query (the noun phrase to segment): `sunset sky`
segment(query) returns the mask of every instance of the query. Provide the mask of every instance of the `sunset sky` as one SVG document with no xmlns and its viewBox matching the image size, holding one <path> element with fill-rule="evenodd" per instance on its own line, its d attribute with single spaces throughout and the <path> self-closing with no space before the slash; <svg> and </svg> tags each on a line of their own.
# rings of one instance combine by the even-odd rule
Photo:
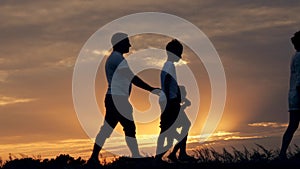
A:
<svg viewBox="0 0 300 169">
<path fill-rule="evenodd" d="M 0 0 L 0 123 L 0 157 L 7 158 L 9 153 L 17 154 L 38 155 L 49 157 L 64 153 L 85 156 L 90 153 L 93 143 L 81 126 L 74 108 L 72 97 L 72 79 L 74 66 L 80 51 L 91 35 L 104 25 L 123 16 L 139 12 L 164 12 L 183 18 L 194 24 L 207 35 L 216 49 L 224 66 L 227 84 L 227 95 L 225 109 L 220 123 L 215 134 L 205 143 L 224 147 L 229 146 L 250 145 L 257 142 L 275 149 L 280 147 L 281 137 L 287 125 L 288 120 L 287 99 L 289 80 L 289 65 L 291 57 L 295 52 L 290 42 L 290 38 L 300 27 L 299 0 L 263 0 L 229 0 L 222 3 L 218 0 L 204 1 L 195 0 L 161 1 L 139 0 L 129 1 L 116 1 L 78 0 L 68 1 Z M 200 103 L 193 103 L 199 106 L 198 116 L 190 133 L 190 148 L 201 146 L 197 142 L 210 105 L 211 91 L 207 73 L 202 64 L 188 47 L 184 46 L 183 58 L 190 69 L 195 72 L 200 94 Z M 130 37 L 132 46 L 131 53 L 142 49 L 153 48 L 164 49 L 165 44 L 172 38 L 149 34 Z M 99 66 L 96 82 L 96 95 L 100 110 L 104 113 L 103 100 L 107 85 L 103 70 L 104 61 Z M 149 107 L 149 94 L 134 87 L 131 100 L 134 106 L 143 111 Z M 148 134 L 154 136 L 159 133 L 158 118 L 149 125 L 139 124 L 136 129 L 142 141 L 142 136 Z M 141 77 L 151 85 L 159 86 L 159 71 L 141 72 Z M 113 148 L 118 145 L 113 139 L 106 142 L 105 146 Z M 96 133 L 102 122 L 98 124 L 91 123 Z M 300 138 L 297 133 L 293 143 L 299 143 Z M 192 97 L 192 93 L 188 93 L 188 97 Z M 119 126 L 117 131 L 123 131 Z M 151 146 L 155 146 L 152 141 Z"/>
</svg>

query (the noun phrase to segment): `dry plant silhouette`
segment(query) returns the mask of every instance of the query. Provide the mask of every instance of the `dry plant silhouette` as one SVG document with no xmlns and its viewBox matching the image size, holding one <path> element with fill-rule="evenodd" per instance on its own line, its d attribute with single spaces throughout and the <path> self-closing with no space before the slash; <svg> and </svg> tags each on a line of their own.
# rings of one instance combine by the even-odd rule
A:
<svg viewBox="0 0 300 169">
<path fill-rule="evenodd" d="M 215 149 L 210 147 L 193 150 L 193 155 L 197 160 L 193 162 L 179 162 L 175 163 L 161 162 L 157 163 L 154 157 L 136 158 L 124 157 L 114 158 L 111 162 L 107 162 L 105 158 L 101 159 L 101 168 L 108 169 L 128 168 L 129 169 L 161 169 L 165 168 L 182 169 L 195 169 L 193 168 L 210 169 L 218 168 L 227 169 L 235 169 L 239 168 L 248 169 L 258 169 L 262 168 L 266 169 L 273 168 L 289 168 L 287 169 L 299 168 L 300 162 L 300 147 L 294 144 L 294 150 L 288 150 L 288 159 L 279 159 L 279 150 L 269 150 L 258 144 L 256 144 L 256 148 L 249 149 L 245 147 L 241 150 L 237 150 L 234 146 L 229 149 L 222 148 L 224 149 L 220 152 L 216 151 Z M 28 157 L 25 155 L 20 154 L 20 159 L 10 153 L 9 160 L 5 161 L 0 160 L 0 169 L 86 169 L 90 168 L 86 164 L 86 160 L 82 159 L 81 157 L 75 158 L 67 154 L 63 154 L 51 159 L 42 159 L 41 156 L 35 157 Z"/>
</svg>

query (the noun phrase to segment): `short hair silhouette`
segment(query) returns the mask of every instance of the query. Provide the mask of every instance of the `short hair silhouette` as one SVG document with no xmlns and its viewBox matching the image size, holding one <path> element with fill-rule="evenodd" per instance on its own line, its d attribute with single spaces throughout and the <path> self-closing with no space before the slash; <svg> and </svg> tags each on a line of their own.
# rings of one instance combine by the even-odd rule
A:
<svg viewBox="0 0 300 169">
<path fill-rule="evenodd" d="M 113 46 L 114 47 L 115 47 L 122 43 L 123 40 L 128 38 L 128 34 L 120 32 L 118 32 L 114 34 L 111 39 L 111 43 Z"/>
<path fill-rule="evenodd" d="M 168 43 L 166 47 L 166 51 L 170 52 L 174 54 L 180 58 L 181 58 L 181 55 L 183 50 L 183 46 L 177 39 L 173 39 L 172 41 Z"/>
<path fill-rule="evenodd" d="M 293 43 L 295 49 L 298 51 L 300 50 L 300 31 L 297 32 L 293 34 L 295 35 L 291 38 L 291 42 Z"/>
</svg>

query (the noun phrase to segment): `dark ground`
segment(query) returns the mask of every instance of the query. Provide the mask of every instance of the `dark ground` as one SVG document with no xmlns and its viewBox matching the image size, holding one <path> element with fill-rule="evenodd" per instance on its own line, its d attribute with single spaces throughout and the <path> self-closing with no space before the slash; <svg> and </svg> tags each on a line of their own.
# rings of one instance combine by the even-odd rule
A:
<svg viewBox="0 0 300 169">
<path fill-rule="evenodd" d="M 300 148 L 296 145 L 296 152 L 288 152 L 288 159 L 278 159 L 278 151 L 266 150 L 263 146 L 257 145 L 259 147 L 250 151 L 244 147 L 244 151 L 239 151 L 234 148 L 230 152 L 225 149 L 221 153 L 217 152 L 213 149 L 207 149 L 195 150 L 194 153 L 195 161 L 171 163 L 163 161 L 158 162 L 152 157 L 137 159 L 126 157 L 115 158 L 112 162 L 108 163 L 102 160 L 102 165 L 94 166 L 89 166 L 86 161 L 80 158 L 80 157 L 76 159 L 68 155 L 60 155 L 52 159 L 37 159 L 31 158 L 11 159 L 5 162 L 0 162 L 0 169 L 96 169 L 100 168 L 107 169 L 177 169 L 247 169 L 300 169 Z"/>
</svg>

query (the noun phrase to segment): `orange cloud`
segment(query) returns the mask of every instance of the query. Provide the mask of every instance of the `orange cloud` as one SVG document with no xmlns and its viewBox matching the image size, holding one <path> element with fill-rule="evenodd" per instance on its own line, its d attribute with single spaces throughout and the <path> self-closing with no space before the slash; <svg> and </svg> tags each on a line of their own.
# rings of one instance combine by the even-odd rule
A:
<svg viewBox="0 0 300 169">
<path fill-rule="evenodd" d="M 17 98 L 4 96 L 0 96 L 0 106 L 3 106 L 11 104 L 23 103 L 35 101 L 37 99 L 29 98 Z"/>
<path fill-rule="evenodd" d="M 287 123 L 283 123 L 271 122 L 261 122 L 257 123 L 252 123 L 248 124 L 248 126 L 255 127 L 269 127 L 274 128 L 287 127 L 288 125 Z"/>
</svg>

